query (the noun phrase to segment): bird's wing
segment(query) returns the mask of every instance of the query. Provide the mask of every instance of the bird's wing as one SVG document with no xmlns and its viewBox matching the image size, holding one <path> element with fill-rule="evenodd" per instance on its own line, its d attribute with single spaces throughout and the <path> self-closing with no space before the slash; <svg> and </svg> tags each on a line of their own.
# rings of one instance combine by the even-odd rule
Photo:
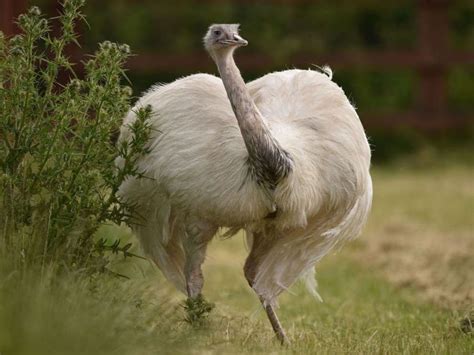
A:
<svg viewBox="0 0 474 355">
<path fill-rule="evenodd" d="M 249 83 L 248 86 L 252 96 L 257 106 L 265 118 L 271 122 L 277 120 L 288 120 L 305 118 L 314 116 L 322 111 L 329 109 L 334 109 L 337 104 L 347 105 L 348 101 L 342 89 L 330 79 L 331 77 L 318 71 L 293 69 L 279 72 L 270 73 Z"/>
<path fill-rule="evenodd" d="M 268 74 L 248 84 L 249 89 L 259 110 L 267 121 L 273 135 L 294 160 L 294 169 L 292 174 L 276 191 L 277 204 L 287 209 L 288 225 L 306 225 L 308 219 L 317 214 L 321 208 L 332 208 L 337 205 L 344 205 L 349 195 L 358 194 L 354 191 L 364 187 L 363 179 L 358 177 L 351 178 L 358 169 L 359 160 L 365 171 L 368 167 L 370 151 L 361 123 L 355 110 L 342 90 L 329 76 L 317 71 L 296 69 Z"/>
</svg>

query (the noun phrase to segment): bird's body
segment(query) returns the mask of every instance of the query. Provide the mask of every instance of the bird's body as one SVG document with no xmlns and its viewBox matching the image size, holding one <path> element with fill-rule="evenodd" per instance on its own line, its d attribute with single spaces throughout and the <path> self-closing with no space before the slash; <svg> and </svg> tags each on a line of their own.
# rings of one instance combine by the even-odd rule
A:
<svg viewBox="0 0 474 355">
<path fill-rule="evenodd" d="M 220 227 L 227 227 L 231 234 L 243 228 L 246 232 L 252 249 L 245 265 L 245 275 L 265 306 L 274 303 L 276 297 L 296 280 L 312 270 L 316 262 L 338 243 L 357 235 L 365 222 L 371 205 L 372 189 L 369 171 L 370 149 L 358 116 L 342 90 L 327 75 L 311 70 L 290 70 L 268 74 L 244 86 L 243 81 L 232 86 L 233 67 L 218 63 L 222 78 L 204 74 L 191 75 L 167 85 L 155 86 L 139 100 L 136 107 L 151 105 L 153 112 L 152 124 L 155 129 L 150 141 L 151 152 L 139 162 L 139 167 L 149 179 L 129 179 L 121 187 L 121 197 L 137 204 L 139 213 L 144 219 L 135 229 L 145 250 L 165 274 L 178 288 L 192 297 L 200 293 L 202 282 L 200 266 L 204 258 L 206 244 Z M 121 139 L 129 139 L 128 125 L 136 118 L 133 109 L 126 118 L 121 133 Z M 260 131 L 260 135 L 248 136 L 248 130 Z"/>
</svg>

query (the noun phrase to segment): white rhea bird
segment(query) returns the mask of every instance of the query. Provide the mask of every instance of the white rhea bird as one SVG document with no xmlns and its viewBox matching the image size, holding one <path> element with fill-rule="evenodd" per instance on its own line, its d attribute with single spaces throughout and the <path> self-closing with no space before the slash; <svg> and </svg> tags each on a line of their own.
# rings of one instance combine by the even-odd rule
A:
<svg viewBox="0 0 474 355">
<path fill-rule="evenodd" d="M 261 301 L 278 339 L 286 343 L 287 338 L 274 310 L 277 297 L 298 279 L 304 277 L 310 290 L 317 296 L 314 275 L 314 265 L 336 245 L 358 235 L 367 218 L 372 200 L 372 185 L 369 170 L 371 153 L 367 139 L 357 114 L 341 88 L 332 81 L 330 75 L 310 70 L 289 70 L 268 74 L 246 85 L 233 59 L 234 49 L 248 44 L 238 33 L 238 25 L 211 25 L 204 39 L 204 46 L 216 64 L 221 78 L 206 74 L 197 74 L 179 79 L 170 84 L 155 86 L 144 95 L 124 120 L 120 140 L 129 140 L 131 135 L 129 126 L 136 118 L 135 109 L 148 105 L 153 109 L 152 125 L 155 129 L 150 140 L 151 151 L 138 162 L 139 167 L 150 179 L 128 179 L 120 188 L 120 197 L 136 204 L 140 221 L 134 228 L 146 253 L 176 287 L 191 299 L 200 296 L 203 283 L 202 266 L 207 245 L 221 226 L 228 229 L 227 236 L 244 229 L 251 249 L 244 267 L 244 276 Z"/>
</svg>

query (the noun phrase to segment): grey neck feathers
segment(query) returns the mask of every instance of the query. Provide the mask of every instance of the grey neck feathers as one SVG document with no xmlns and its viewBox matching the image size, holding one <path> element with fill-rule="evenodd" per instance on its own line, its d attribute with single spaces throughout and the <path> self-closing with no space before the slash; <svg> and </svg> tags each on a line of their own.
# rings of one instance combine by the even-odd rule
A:
<svg viewBox="0 0 474 355">
<path fill-rule="evenodd" d="M 258 183 L 272 190 L 275 189 L 279 182 L 283 179 L 291 172 L 293 163 L 291 157 L 280 145 L 277 140 L 273 137 L 267 124 L 252 99 L 238 68 L 237 67 L 233 58 L 233 51 L 229 51 L 215 58 L 220 74 L 233 110 L 237 119 L 239 127 L 249 155 L 249 170 L 252 176 L 256 179 Z"/>
</svg>

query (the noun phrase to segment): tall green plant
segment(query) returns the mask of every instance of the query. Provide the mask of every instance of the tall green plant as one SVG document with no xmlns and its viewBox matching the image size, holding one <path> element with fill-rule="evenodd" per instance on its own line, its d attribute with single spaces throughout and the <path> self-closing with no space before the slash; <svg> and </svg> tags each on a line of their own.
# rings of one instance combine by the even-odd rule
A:
<svg viewBox="0 0 474 355">
<path fill-rule="evenodd" d="M 77 43 L 76 23 L 85 19 L 80 11 L 84 0 L 64 0 L 62 12 L 58 18 L 60 35 L 54 36 L 51 31 L 51 21 L 42 16 L 38 7 L 32 7 L 27 14 L 18 16 L 18 24 L 22 33 L 11 38 L 0 36 L 0 252 L 13 260 L 17 268 L 55 263 L 69 267 L 84 268 L 94 257 L 103 256 L 104 243 L 94 244 L 93 236 L 98 227 L 105 222 L 121 223 L 127 220 L 127 212 L 132 208 L 117 198 L 116 193 L 122 181 L 128 178 L 142 176 L 135 166 L 136 159 L 147 152 L 146 142 L 151 129 L 147 120 L 151 109 L 143 109 L 136 113 L 138 118 L 131 128 L 133 135 L 132 141 L 115 146 L 111 138 L 118 133 L 123 117 L 130 108 L 131 87 L 121 85 L 125 78 L 123 66 L 130 54 L 129 46 L 106 42 L 100 44 L 99 49 L 84 62 L 84 77 L 80 80 L 74 71 L 74 66 L 65 51 L 66 47 Z M 119 156 L 125 160 L 122 168 L 115 168 L 113 160 Z"/>
</svg>

